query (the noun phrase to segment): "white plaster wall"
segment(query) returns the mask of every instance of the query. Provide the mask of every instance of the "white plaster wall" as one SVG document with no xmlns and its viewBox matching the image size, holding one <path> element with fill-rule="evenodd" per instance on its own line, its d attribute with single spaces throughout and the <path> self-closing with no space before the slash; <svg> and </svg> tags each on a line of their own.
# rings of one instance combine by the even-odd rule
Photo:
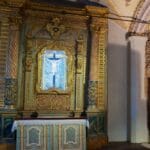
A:
<svg viewBox="0 0 150 150">
<path fill-rule="evenodd" d="M 127 32 L 114 22 L 110 20 L 109 22 L 108 47 L 108 135 L 109 141 L 127 141 L 127 47 L 127 43 L 125 37 L 126 33 Z"/>
<path fill-rule="evenodd" d="M 130 73 L 131 83 L 131 99 L 130 97 L 131 105 L 131 142 L 133 143 L 137 143 L 148 142 L 148 137 L 147 118 L 147 100 L 145 88 L 145 45 L 147 38 L 145 37 L 135 36 L 133 36 L 129 38 L 131 45 L 130 53 L 131 55 L 131 69 Z"/>
</svg>

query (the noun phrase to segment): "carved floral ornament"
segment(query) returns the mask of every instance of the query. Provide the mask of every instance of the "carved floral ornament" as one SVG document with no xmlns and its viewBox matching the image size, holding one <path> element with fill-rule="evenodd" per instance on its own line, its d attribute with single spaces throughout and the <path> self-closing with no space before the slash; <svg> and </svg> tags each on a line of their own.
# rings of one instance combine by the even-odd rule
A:
<svg viewBox="0 0 150 150">
<path fill-rule="evenodd" d="M 12 30 L 18 30 L 19 29 L 19 25 L 22 23 L 22 19 L 19 17 L 11 17 L 9 18 L 10 28 Z"/>
<path fill-rule="evenodd" d="M 56 17 L 57 18 L 53 18 L 51 22 L 46 25 L 46 28 L 48 32 L 49 32 L 53 39 L 58 39 L 62 33 L 63 34 L 66 30 L 66 27 L 62 24 L 61 23 L 60 19 Z"/>
</svg>

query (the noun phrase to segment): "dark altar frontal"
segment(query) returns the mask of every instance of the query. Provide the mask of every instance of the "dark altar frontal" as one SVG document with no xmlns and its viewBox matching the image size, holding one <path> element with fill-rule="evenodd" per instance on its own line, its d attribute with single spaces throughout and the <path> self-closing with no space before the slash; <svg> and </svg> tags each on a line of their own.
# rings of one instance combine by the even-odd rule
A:
<svg viewBox="0 0 150 150">
<path fill-rule="evenodd" d="M 25 118 L 30 116 L 33 111 L 38 112 L 40 118 L 68 118 L 73 117 L 74 119 L 86 116 L 89 122 L 89 127 L 87 131 L 87 147 L 93 149 L 99 148 L 103 144 L 107 142 L 106 124 L 107 106 L 107 73 L 106 69 L 107 63 L 106 59 L 107 33 L 107 21 L 108 9 L 102 5 L 87 1 L 74 2 L 62 0 L 14 0 L 10 1 L 0 0 L 0 22 L 1 34 L 0 36 L 2 44 L 1 50 L 5 60 L 1 60 L 5 72 L 1 72 L 1 80 L 0 84 L 2 88 L 0 90 L 0 133 L 1 139 L 12 139 L 15 137 L 11 132 L 11 128 L 15 118 Z M 36 131 L 45 131 L 43 126 Z M 26 132 L 24 128 L 21 132 Z M 76 127 L 80 130 L 80 127 Z M 51 130 L 50 126 L 49 133 Z"/>
</svg>

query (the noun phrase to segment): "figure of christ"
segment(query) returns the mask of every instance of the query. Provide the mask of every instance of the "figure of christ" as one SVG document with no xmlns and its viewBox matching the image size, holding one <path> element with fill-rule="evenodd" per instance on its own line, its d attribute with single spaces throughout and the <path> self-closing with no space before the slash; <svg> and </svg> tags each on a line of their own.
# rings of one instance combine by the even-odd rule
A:
<svg viewBox="0 0 150 150">
<path fill-rule="evenodd" d="M 64 52 L 62 51 L 46 51 L 43 56 L 43 63 L 42 80 L 42 88 L 43 90 L 47 90 L 51 88 L 55 88 L 63 90 L 65 90 L 66 86 L 66 56 Z"/>
<path fill-rule="evenodd" d="M 56 76 L 58 72 L 58 68 L 59 60 L 60 62 L 61 58 L 56 58 L 56 54 L 54 53 L 52 58 L 47 58 L 49 59 L 51 64 L 51 66 L 50 70 L 51 68 L 50 72 L 52 73 L 53 77 L 53 81 L 52 84 L 53 82 L 53 87 L 56 88 Z"/>
</svg>

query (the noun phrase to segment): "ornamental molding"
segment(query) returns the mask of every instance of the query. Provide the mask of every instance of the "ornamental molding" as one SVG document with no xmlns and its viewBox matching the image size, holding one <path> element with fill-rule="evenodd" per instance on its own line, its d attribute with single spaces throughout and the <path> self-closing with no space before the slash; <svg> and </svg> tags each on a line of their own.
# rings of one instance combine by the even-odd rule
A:
<svg viewBox="0 0 150 150">
<path fill-rule="evenodd" d="M 64 26 L 61 22 L 61 19 L 56 17 L 57 18 L 54 18 L 50 21 L 52 22 L 49 22 L 46 26 L 46 28 L 49 33 L 53 39 L 58 39 L 65 31 L 66 33 L 66 29 L 65 24 Z"/>
</svg>

